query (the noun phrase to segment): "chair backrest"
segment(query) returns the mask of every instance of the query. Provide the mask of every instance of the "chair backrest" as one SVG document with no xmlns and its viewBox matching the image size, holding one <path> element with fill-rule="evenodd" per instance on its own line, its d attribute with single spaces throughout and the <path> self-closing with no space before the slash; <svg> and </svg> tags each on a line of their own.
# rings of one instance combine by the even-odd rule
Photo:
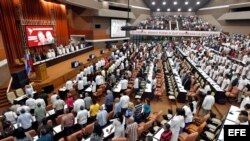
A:
<svg viewBox="0 0 250 141">
<path fill-rule="evenodd" d="M 14 99 L 16 99 L 16 96 L 14 92 L 11 92 L 7 93 L 7 98 L 10 102 L 11 103 L 13 104 Z"/>
<path fill-rule="evenodd" d="M 144 130 L 144 126 L 139 126 L 137 130 L 137 134 L 138 138 L 139 139 Z"/>
<path fill-rule="evenodd" d="M 203 117 L 202 122 L 208 122 L 206 121 L 210 118 L 210 114 L 209 113 Z"/>
<path fill-rule="evenodd" d="M 53 105 L 51 104 L 50 104 L 46 106 L 46 111 L 49 111 L 53 109 Z"/>
<path fill-rule="evenodd" d="M 79 138 L 82 138 L 83 137 L 83 133 L 81 129 L 80 131 L 78 131 L 68 136 L 67 135 L 67 139 L 66 137 L 67 141 L 76 141 L 78 137 Z"/>
<path fill-rule="evenodd" d="M 20 88 L 15 91 L 17 96 L 20 97 L 18 96 L 23 96 L 24 94 L 24 92 L 22 88 Z"/>
<path fill-rule="evenodd" d="M 84 135 L 89 135 L 93 132 L 94 128 L 94 124 L 96 123 L 92 123 L 88 125 L 84 128 L 83 134 L 84 132 Z"/>
<path fill-rule="evenodd" d="M 112 111 L 108 113 L 108 120 L 111 120 L 112 119 L 114 115 L 114 111 Z"/>
<path fill-rule="evenodd" d="M 198 136 L 198 132 L 194 132 L 194 133 L 189 134 L 185 140 L 186 141 L 195 141 Z"/>
<path fill-rule="evenodd" d="M 237 94 L 238 96 L 239 90 L 236 86 L 234 87 L 233 88 L 231 93 L 236 96 Z"/>
<path fill-rule="evenodd" d="M 26 133 L 32 137 L 35 137 L 37 134 L 35 130 L 30 130 L 26 132 Z"/>
<path fill-rule="evenodd" d="M 208 123 L 204 122 L 198 127 L 197 132 L 200 134 L 203 130 L 203 129 L 207 124 Z"/>
<path fill-rule="evenodd" d="M 56 119 L 56 123 L 59 124 L 61 124 L 62 116 L 64 115 L 59 115 Z"/>
<path fill-rule="evenodd" d="M 15 138 L 12 136 L 8 136 L 10 137 L 7 137 L 3 139 L 0 140 L 2 141 L 15 141 Z"/>
<path fill-rule="evenodd" d="M 57 141 L 65 141 L 65 139 L 63 138 L 61 138 Z"/>
<path fill-rule="evenodd" d="M 128 139 L 124 137 L 120 138 L 113 138 L 112 141 L 128 141 Z"/>
</svg>

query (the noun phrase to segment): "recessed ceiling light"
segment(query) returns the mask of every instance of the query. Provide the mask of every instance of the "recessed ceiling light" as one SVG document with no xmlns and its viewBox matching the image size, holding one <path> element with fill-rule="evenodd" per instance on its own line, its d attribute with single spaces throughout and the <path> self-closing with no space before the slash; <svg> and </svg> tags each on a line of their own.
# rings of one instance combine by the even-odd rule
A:
<svg viewBox="0 0 250 141">
<path fill-rule="evenodd" d="M 157 11 L 160 11 L 160 8 L 157 8 Z"/>
<path fill-rule="evenodd" d="M 178 8 L 178 11 L 181 11 L 181 8 Z"/>
<path fill-rule="evenodd" d="M 188 10 L 189 12 L 193 10 L 191 9 L 190 7 Z"/>
<path fill-rule="evenodd" d="M 170 11 L 170 8 L 168 8 L 167 11 Z"/>
<path fill-rule="evenodd" d="M 196 4 L 199 5 L 200 3 L 200 1 L 197 1 Z"/>
<path fill-rule="evenodd" d="M 176 5 L 178 4 L 177 1 L 174 1 L 173 4 Z"/>
<path fill-rule="evenodd" d="M 166 5 L 166 1 L 162 1 L 164 2 L 161 4 Z"/>
<path fill-rule="evenodd" d="M 185 5 L 188 5 L 190 3 L 187 1 L 186 0 Z"/>
<path fill-rule="evenodd" d="M 154 2 L 153 0 L 152 5 L 155 5 L 155 1 Z"/>
</svg>

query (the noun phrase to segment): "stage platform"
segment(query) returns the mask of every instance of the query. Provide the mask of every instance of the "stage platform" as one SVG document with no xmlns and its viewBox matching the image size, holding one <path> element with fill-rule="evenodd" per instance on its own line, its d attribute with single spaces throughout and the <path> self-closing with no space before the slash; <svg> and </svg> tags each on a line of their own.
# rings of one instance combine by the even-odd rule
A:
<svg viewBox="0 0 250 141">
<path fill-rule="evenodd" d="M 93 50 L 77 56 L 75 57 L 62 62 L 49 67 L 47 67 L 47 69 L 48 79 L 45 80 L 41 82 L 37 81 L 34 80 L 35 79 L 33 75 L 33 79 L 33 81 L 31 76 L 31 81 L 35 82 L 33 86 L 35 90 L 40 91 L 40 89 L 47 86 L 52 85 L 56 88 L 60 86 L 66 82 L 68 78 L 69 79 L 73 79 L 79 71 L 79 70 L 84 68 L 84 67 L 89 65 L 91 63 L 95 63 L 102 58 L 111 55 L 111 51 L 109 51 L 106 49 L 102 48 L 102 49 L 95 49 Z M 83 65 L 77 68 L 71 68 L 71 62 L 74 61 L 78 61 L 83 62 Z M 95 54 L 97 57 L 94 59 L 90 61 L 87 61 L 87 58 L 88 60 L 90 54 Z M 106 52 L 104 54 L 100 54 L 100 50 L 104 49 L 103 50 Z"/>
</svg>

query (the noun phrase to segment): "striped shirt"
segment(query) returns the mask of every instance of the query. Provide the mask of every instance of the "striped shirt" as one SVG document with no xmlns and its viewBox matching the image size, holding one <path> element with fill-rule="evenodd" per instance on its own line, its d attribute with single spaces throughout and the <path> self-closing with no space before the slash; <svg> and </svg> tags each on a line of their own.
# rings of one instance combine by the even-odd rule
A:
<svg viewBox="0 0 250 141">
<path fill-rule="evenodd" d="M 134 123 L 128 125 L 126 129 L 126 133 L 128 134 L 129 141 L 136 141 L 137 139 L 137 133 L 138 125 L 135 121 Z"/>
<path fill-rule="evenodd" d="M 139 104 L 135 106 L 134 116 L 137 117 L 141 116 L 143 107 L 142 108 L 142 104 Z"/>
</svg>

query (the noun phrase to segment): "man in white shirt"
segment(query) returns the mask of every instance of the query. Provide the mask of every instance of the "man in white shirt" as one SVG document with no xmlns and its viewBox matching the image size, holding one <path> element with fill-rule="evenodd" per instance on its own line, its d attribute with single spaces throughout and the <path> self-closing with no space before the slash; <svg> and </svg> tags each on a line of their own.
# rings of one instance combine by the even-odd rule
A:
<svg viewBox="0 0 250 141">
<path fill-rule="evenodd" d="M 218 85 L 222 85 L 221 84 L 223 80 L 223 74 L 219 74 L 216 82 L 217 82 Z"/>
<path fill-rule="evenodd" d="M 209 84 L 207 83 L 206 83 L 204 88 L 202 89 L 200 89 L 202 97 L 204 98 L 206 96 L 207 92 L 211 91 L 211 88 Z"/>
<path fill-rule="evenodd" d="M 71 90 L 73 87 L 73 82 L 72 81 L 68 79 L 65 86 L 66 88 L 66 90 Z"/>
<path fill-rule="evenodd" d="M 44 99 L 40 98 L 37 98 L 35 101 L 36 105 L 36 107 L 39 102 L 41 105 L 41 107 L 46 108 L 46 105 Z"/>
<path fill-rule="evenodd" d="M 76 115 L 77 121 L 77 123 L 82 127 L 80 128 L 84 128 L 87 124 L 88 116 L 88 112 L 85 108 L 84 110 L 84 106 L 80 106 L 80 108 L 78 112 L 77 113 L 77 117 Z"/>
<path fill-rule="evenodd" d="M 248 104 L 250 104 L 250 96 L 246 96 L 248 97 L 245 97 L 242 101 L 240 105 L 240 109 L 243 110 L 245 109 L 245 105 Z"/>
<path fill-rule="evenodd" d="M 51 96 L 51 100 L 52 106 L 56 100 L 58 95 L 56 94 L 58 93 L 54 92 L 53 93 Z"/>
<path fill-rule="evenodd" d="M 134 81 L 134 88 L 136 92 L 139 90 L 139 78 L 137 76 Z"/>
<path fill-rule="evenodd" d="M 211 110 L 215 102 L 215 100 L 214 96 L 211 95 L 211 91 L 207 92 L 207 94 L 203 101 L 202 106 L 202 114 L 204 115 L 208 114 Z"/>
<path fill-rule="evenodd" d="M 7 118 L 5 119 L 9 121 L 13 124 L 17 123 L 16 122 L 17 116 L 15 112 L 13 112 L 9 107 L 8 109 L 4 114 L 4 116 Z"/>
<path fill-rule="evenodd" d="M 128 86 L 128 80 L 124 78 L 120 81 L 121 85 L 121 90 L 122 92 L 126 90 Z"/>
<path fill-rule="evenodd" d="M 76 77 L 76 80 L 78 83 L 79 79 L 83 78 L 82 77 L 81 72 L 80 70 Z"/>
<path fill-rule="evenodd" d="M 85 105 L 85 104 L 84 100 L 79 98 L 80 99 L 75 100 L 73 104 L 74 105 L 73 109 L 75 112 L 79 112 L 80 110 L 80 108 L 82 105 L 84 109 Z"/>
<path fill-rule="evenodd" d="M 222 80 L 221 88 L 226 91 L 228 91 L 229 86 L 230 84 L 230 80 L 228 76 L 226 75 L 224 78 L 223 82 Z"/>
<path fill-rule="evenodd" d="M 28 99 L 26 101 L 26 106 L 29 106 L 30 110 L 30 113 L 33 114 L 34 112 L 34 110 L 36 106 L 35 99 L 33 99 L 31 95 L 28 95 Z"/>
<path fill-rule="evenodd" d="M 128 107 L 130 99 L 129 96 L 125 95 L 127 94 L 125 93 L 124 92 L 120 99 L 121 111 L 122 114 L 124 115 Z"/>
<path fill-rule="evenodd" d="M 78 93 L 78 94 L 82 94 L 83 90 L 84 90 L 84 86 L 83 83 L 84 83 L 82 79 L 83 78 L 79 78 L 77 85 Z"/>
<path fill-rule="evenodd" d="M 88 86 L 88 83 L 86 75 L 83 75 L 82 79 L 84 88 L 85 90 Z"/>
<path fill-rule="evenodd" d="M 104 84 L 104 77 L 102 75 L 98 74 L 95 79 L 97 87 L 98 86 L 99 86 L 103 84 Z"/>
<path fill-rule="evenodd" d="M 27 85 L 26 84 L 25 89 L 26 96 L 31 95 L 33 98 L 34 93 L 32 92 L 34 92 L 32 87 L 30 86 L 32 85 Z"/>
<path fill-rule="evenodd" d="M 184 105 L 183 108 L 183 109 L 185 112 L 185 123 L 188 124 L 192 122 L 193 118 L 193 114 L 191 110 L 189 105 L 190 105 L 189 103 L 188 105 Z"/>
</svg>

